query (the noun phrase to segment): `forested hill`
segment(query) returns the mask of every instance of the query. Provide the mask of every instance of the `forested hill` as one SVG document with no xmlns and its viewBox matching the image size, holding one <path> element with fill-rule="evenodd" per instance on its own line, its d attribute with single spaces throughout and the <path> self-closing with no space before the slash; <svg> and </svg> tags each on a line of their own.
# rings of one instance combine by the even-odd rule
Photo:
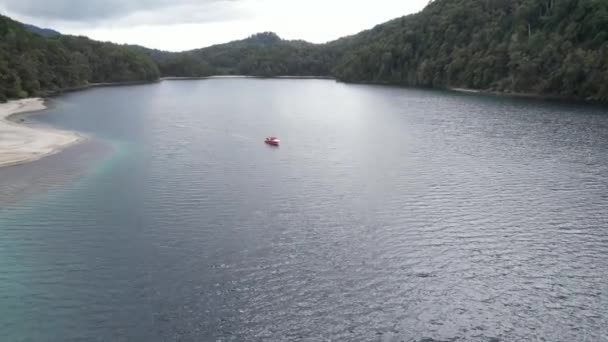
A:
<svg viewBox="0 0 608 342">
<path fill-rule="evenodd" d="M 61 33 L 51 29 L 45 28 L 41 28 L 33 25 L 27 24 L 23 24 L 25 28 L 31 32 L 35 33 L 42 36 L 48 37 L 52 37 L 61 35 Z"/>
<path fill-rule="evenodd" d="M 420 13 L 392 21 L 348 39 L 351 47 L 333 69 L 334 75 L 343 81 L 391 83 L 416 86 L 443 87 L 460 87 L 514 93 L 528 93 L 572 99 L 582 99 L 608 102 L 608 1 L 600 0 L 435 0 Z"/>
<path fill-rule="evenodd" d="M 342 81 L 398 84 L 411 86 L 467 88 L 508 93 L 523 93 L 570 99 L 578 99 L 608 102 L 608 1 L 600 0 L 434 0 L 420 13 L 396 19 L 355 35 L 320 45 L 297 41 L 286 41 L 271 33 L 259 34 L 244 40 L 177 54 L 165 54 L 157 51 L 152 57 L 158 62 L 163 75 L 178 76 L 196 76 L 234 74 L 267 76 L 288 75 L 304 75 L 333 76 Z"/>
<path fill-rule="evenodd" d="M 10 98 L 18 98 L 48 94 L 53 91 L 82 86 L 92 83 L 133 81 L 156 80 L 160 75 L 157 65 L 145 54 L 126 47 L 114 44 L 97 42 L 84 37 L 64 36 L 63 35 L 47 37 L 34 33 L 21 24 L 6 17 L 0 15 L 0 102 Z"/>
<path fill-rule="evenodd" d="M 522 93 L 570 99 L 578 99 L 608 102 L 608 0 L 433 0 L 422 12 L 396 19 L 355 35 L 324 44 L 313 44 L 302 41 L 283 40 L 273 33 L 261 33 L 242 40 L 195 50 L 177 53 L 97 42 L 82 37 L 62 36 L 43 37 L 25 30 L 21 25 L 5 17 L 0 17 L 0 100 L 6 97 L 21 97 L 96 82 L 153 80 L 161 76 L 196 77 L 214 75 L 293 76 L 333 76 L 342 81 L 380 83 L 441 88 L 456 87 L 511 93 Z"/>
<path fill-rule="evenodd" d="M 309 76 L 329 76 L 336 59 L 330 52 L 325 45 L 318 45 L 302 41 L 294 41 L 284 40 L 274 33 L 270 32 L 264 32 L 252 36 L 246 39 L 195 50 L 179 53 L 166 53 L 156 50 L 147 50 L 148 54 L 157 61 L 163 75 L 172 76 L 242 75 L 263 76 L 268 77 L 286 75 Z"/>
</svg>

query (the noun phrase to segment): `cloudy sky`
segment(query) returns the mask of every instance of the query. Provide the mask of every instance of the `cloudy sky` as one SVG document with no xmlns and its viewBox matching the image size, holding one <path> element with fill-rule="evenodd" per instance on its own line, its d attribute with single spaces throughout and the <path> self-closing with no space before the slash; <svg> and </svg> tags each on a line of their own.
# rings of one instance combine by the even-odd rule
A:
<svg viewBox="0 0 608 342">
<path fill-rule="evenodd" d="M 144 45 L 148 47 L 174 51 L 187 50 L 244 38 L 256 32 L 273 31 L 287 39 L 301 39 L 320 43 L 358 32 L 390 19 L 421 10 L 430 0 L 0 0 L 0 12 L 20 21 L 55 29 L 64 33 L 84 35 L 100 40 Z"/>
</svg>

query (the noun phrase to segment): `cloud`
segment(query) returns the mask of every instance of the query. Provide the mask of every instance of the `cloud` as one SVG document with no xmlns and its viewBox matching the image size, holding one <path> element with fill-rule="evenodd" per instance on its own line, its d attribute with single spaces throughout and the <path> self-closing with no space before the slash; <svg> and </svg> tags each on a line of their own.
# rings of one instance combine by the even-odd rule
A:
<svg viewBox="0 0 608 342">
<path fill-rule="evenodd" d="M 302 39 L 317 43 L 325 42 L 358 32 L 399 16 L 420 11 L 430 0 L 0 0 L 0 12 L 23 22 L 54 29 L 65 34 L 84 35 L 97 40 L 143 45 L 149 47 L 174 51 L 188 50 L 244 38 L 256 32 L 273 31 L 286 39 Z"/>
<path fill-rule="evenodd" d="M 246 15 L 238 6 L 239 0 L 51 0 L 0 0 L 0 5 L 6 12 L 22 17 L 34 19 L 34 21 L 57 22 L 79 25 L 97 25 L 111 23 L 112 25 L 169 24 L 224 21 L 242 17 Z"/>
</svg>

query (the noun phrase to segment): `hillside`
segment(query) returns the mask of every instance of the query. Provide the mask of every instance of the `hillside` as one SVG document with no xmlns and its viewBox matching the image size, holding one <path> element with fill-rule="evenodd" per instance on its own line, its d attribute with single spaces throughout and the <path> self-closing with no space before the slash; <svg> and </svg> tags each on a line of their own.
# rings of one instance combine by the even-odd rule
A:
<svg viewBox="0 0 608 342">
<path fill-rule="evenodd" d="M 292 76 L 332 76 L 344 82 L 361 82 L 444 88 L 467 88 L 508 93 L 522 93 L 561 98 L 608 102 L 608 1 L 590 0 L 435 0 L 419 13 L 396 19 L 355 35 L 324 44 L 285 40 L 270 32 L 256 34 L 246 39 L 195 50 L 177 53 L 97 42 L 81 37 L 60 36 L 42 37 L 27 31 L 8 18 L 0 17 L 0 91 L 0 97 L 17 97 L 94 82 L 149 80 L 162 76 L 198 77 L 211 75 Z"/>
<path fill-rule="evenodd" d="M 41 28 L 33 25 L 27 24 L 23 24 L 25 28 L 31 32 L 46 37 L 50 37 L 59 36 L 62 34 L 61 33 L 51 29 L 45 28 Z"/>
<path fill-rule="evenodd" d="M 196 77 L 214 75 L 244 75 L 270 77 L 284 75 L 307 76 L 326 76 L 331 75 L 331 68 L 336 60 L 329 51 L 326 46 L 314 44 L 303 41 L 294 41 L 284 40 L 270 31 L 253 35 L 246 39 L 180 53 L 165 52 L 140 48 L 157 62 L 163 76 L 175 76 Z"/>
<path fill-rule="evenodd" d="M 355 36 L 356 46 L 348 51 L 334 69 L 334 75 L 340 80 L 352 82 L 375 82 L 430 87 L 459 87 L 513 93 L 528 93 L 570 99 L 608 101 L 608 1 L 579 0 L 437 0 L 428 5 L 421 13 L 397 19 Z"/>
<path fill-rule="evenodd" d="M 521 93 L 568 99 L 578 99 L 608 102 L 608 1 L 584 0 L 435 0 L 419 13 L 396 19 L 355 35 L 320 45 L 297 41 L 286 41 L 271 33 L 258 34 L 247 39 L 187 52 L 170 54 L 158 52 L 151 55 L 159 64 L 162 74 L 169 76 L 197 76 L 233 74 L 265 76 L 294 75 L 333 76 L 344 82 L 362 82 L 445 88 L 467 88 L 508 93 Z"/>
<path fill-rule="evenodd" d="M 157 65 L 143 53 L 115 44 L 97 42 L 84 37 L 62 36 L 45 37 L 29 31 L 23 25 L 4 16 L 0 16 L 0 102 L 10 98 L 19 98 L 42 95 L 68 88 L 77 87 L 93 83 L 154 80 L 160 76 Z"/>
</svg>

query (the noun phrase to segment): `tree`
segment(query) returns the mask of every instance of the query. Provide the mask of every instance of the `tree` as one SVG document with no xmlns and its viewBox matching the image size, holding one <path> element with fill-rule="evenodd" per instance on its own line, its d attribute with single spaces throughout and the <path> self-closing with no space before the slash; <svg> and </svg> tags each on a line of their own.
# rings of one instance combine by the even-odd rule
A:
<svg viewBox="0 0 608 342">
<path fill-rule="evenodd" d="M 99 43 L 83 37 L 63 36 L 44 37 L 29 31 L 21 24 L 0 15 L 0 100 L 45 94 L 58 90 L 85 85 L 92 82 L 133 81 L 155 80 L 161 75 L 155 62 L 143 53 L 129 47 L 108 43 Z"/>
</svg>

